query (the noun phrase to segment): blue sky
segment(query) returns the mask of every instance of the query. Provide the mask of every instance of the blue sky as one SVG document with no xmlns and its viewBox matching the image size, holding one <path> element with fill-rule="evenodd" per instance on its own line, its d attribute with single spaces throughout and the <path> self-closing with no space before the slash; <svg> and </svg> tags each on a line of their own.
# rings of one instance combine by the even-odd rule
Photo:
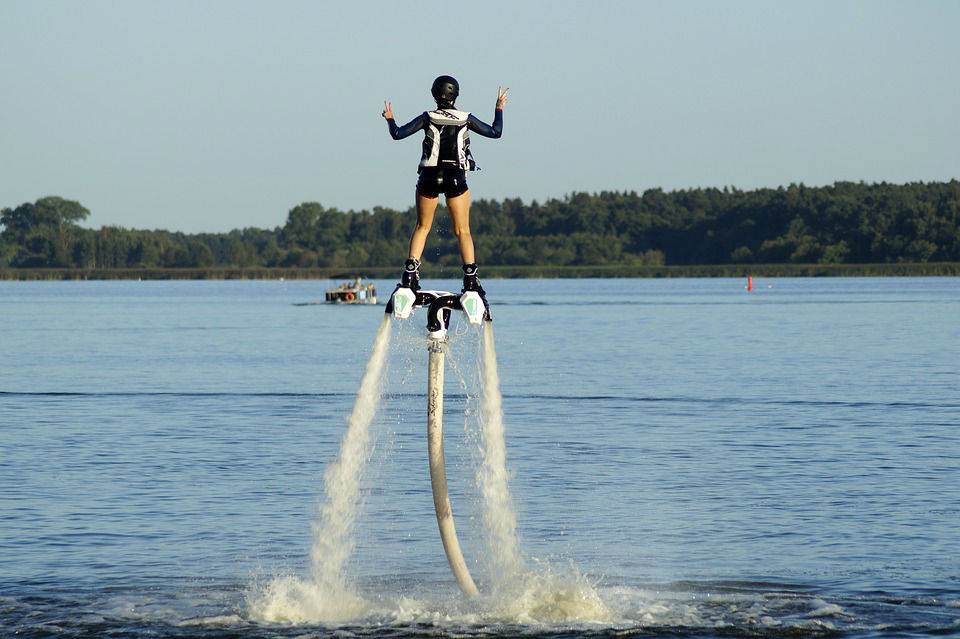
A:
<svg viewBox="0 0 960 639">
<path fill-rule="evenodd" d="M 504 2 L 419 4 L 228 0 L 0 0 L 0 208 L 52 194 L 78 200 L 92 211 L 85 224 L 199 232 L 282 225 L 290 208 L 307 200 L 342 209 L 406 208 L 412 204 L 420 137 L 393 142 L 379 113 L 388 98 L 402 124 L 430 106 L 429 86 L 436 75 L 451 74 L 462 84 L 458 106 L 490 122 L 498 85 L 511 87 L 502 140 L 473 139 L 474 154 L 483 171 L 469 176 L 473 198 L 541 200 L 580 191 L 780 186 L 796 181 L 818 186 L 840 180 L 895 182 L 945 180 L 960 176 L 960 1 L 698 1 Z M 427 15 L 427 7 L 441 7 L 447 15 Z"/>
</svg>

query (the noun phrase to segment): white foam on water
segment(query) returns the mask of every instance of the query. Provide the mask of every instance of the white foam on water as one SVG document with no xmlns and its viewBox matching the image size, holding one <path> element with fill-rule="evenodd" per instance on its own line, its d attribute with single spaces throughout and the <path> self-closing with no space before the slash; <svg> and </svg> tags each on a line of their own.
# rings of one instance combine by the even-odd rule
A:
<svg viewBox="0 0 960 639">
<path fill-rule="evenodd" d="M 320 516 L 313 524 L 313 545 L 311 551 L 312 579 L 306 580 L 292 576 L 277 577 L 249 596 L 249 611 L 252 619 L 275 622 L 303 623 L 308 622 L 343 621 L 360 617 L 368 611 L 369 605 L 351 587 L 343 573 L 343 568 L 355 546 L 353 532 L 360 509 L 360 483 L 369 455 L 371 435 L 369 427 L 376 413 L 380 397 L 391 330 L 391 316 L 385 315 L 377 334 L 369 361 L 366 366 L 351 414 L 346 420 L 347 430 L 343 437 L 337 458 L 324 472 L 325 500 L 320 509 Z"/>
<path fill-rule="evenodd" d="M 821 617 L 842 616 L 847 614 L 843 607 L 833 603 L 829 603 L 820 599 L 812 599 L 811 604 L 813 609 L 806 613 L 805 617 L 812 618 Z"/>
<path fill-rule="evenodd" d="M 779 632 L 819 632 L 832 630 L 840 626 L 851 627 L 856 621 L 856 617 L 839 605 L 797 593 L 752 591 L 739 592 L 675 589 L 670 585 L 664 591 L 620 586 L 603 589 L 603 599 L 613 612 L 610 625 L 619 628 L 675 629 L 682 628 L 700 631 L 723 629 L 738 631 L 744 628 L 757 633 L 769 630 Z"/>
<path fill-rule="evenodd" d="M 244 623 L 244 619 L 238 615 L 214 615 L 216 616 L 193 618 L 180 621 L 175 624 L 180 627 L 199 626 L 204 626 L 227 627 L 235 626 Z"/>
<path fill-rule="evenodd" d="M 515 576 L 512 582 L 503 586 L 497 591 L 491 613 L 500 620 L 508 623 L 545 625 L 582 624 L 609 624 L 615 620 L 615 615 L 601 597 L 596 585 L 575 570 L 558 571 L 549 565 L 541 565 L 538 570 L 528 570 Z"/>
<path fill-rule="evenodd" d="M 370 610 L 370 603 L 344 586 L 338 590 L 324 584 L 294 576 L 281 576 L 273 579 L 264 586 L 253 592 L 248 598 L 248 612 L 250 620 L 280 623 L 300 624 L 309 623 L 334 623 L 351 621 L 366 616 Z"/>
</svg>

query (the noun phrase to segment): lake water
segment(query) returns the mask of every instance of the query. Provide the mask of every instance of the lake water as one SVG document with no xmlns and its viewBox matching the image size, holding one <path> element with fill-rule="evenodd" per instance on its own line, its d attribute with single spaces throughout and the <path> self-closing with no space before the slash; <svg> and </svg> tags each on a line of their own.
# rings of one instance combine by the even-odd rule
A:
<svg viewBox="0 0 960 639">
<path fill-rule="evenodd" d="M 0 636 L 269 637 L 737 636 L 960 636 L 960 280 L 953 278 L 755 279 L 752 293 L 742 280 L 486 280 L 493 313 L 510 491 L 524 573 L 505 591 L 486 521 L 478 471 L 485 455 L 477 414 L 483 385 L 479 331 L 454 316 L 447 350 L 445 433 L 450 496 L 464 554 L 482 595 L 471 601 L 459 594 L 439 540 L 427 468 L 425 312 L 393 325 L 377 412 L 370 423 L 344 577 L 358 602 L 337 616 L 281 614 L 267 604 L 284 583 L 310 598 L 311 556 L 323 531 L 317 509 L 330 500 L 323 476 L 337 458 L 384 307 L 296 305 L 322 298 L 328 282 L 0 282 Z M 424 281 L 428 287 L 459 289 L 454 281 Z M 393 290 L 391 281 L 377 281 L 381 297 Z"/>
</svg>

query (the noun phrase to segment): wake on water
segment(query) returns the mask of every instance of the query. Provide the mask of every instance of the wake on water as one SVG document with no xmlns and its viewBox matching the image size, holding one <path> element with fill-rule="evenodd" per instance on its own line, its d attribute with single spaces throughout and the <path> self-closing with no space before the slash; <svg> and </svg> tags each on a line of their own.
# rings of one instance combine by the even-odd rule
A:
<svg viewBox="0 0 960 639">
<path fill-rule="evenodd" d="M 248 615 L 252 620 L 295 624 L 310 623 L 336 624 L 391 620 L 414 620 L 421 614 L 435 616 L 437 603 L 428 604 L 405 597 L 392 598 L 381 593 L 366 597 L 355 589 L 344 569 L 356 544 L 354 536 L 356 520 L 361 509 L 360 484 L 369 455 L 371 438 L 370 427 L 380 403 L 387 356 L 390 350 L 392 318 L 386 314 L 377 334 L 336 459 L 324 472 L 325 498 L 318 518 L 313 524 L 310 577 L 278 576 L 249 593 Z M 481 494 L 490 573 L 489 591 L 474 600 L 457 599 L 444 602 L 442 616 L 471 625 L 479 623 L 601 623 L 610 620 L 610 611 L 591 582 L 577 572 L 540 563 L 535 571 L 528 568 L 521 552 L 517 534 L 517 518 L 509 488 L 502 405 L 492 325 L 484 321 L 480 343 L 480 384 L 478 488 Z"/>
</svg>

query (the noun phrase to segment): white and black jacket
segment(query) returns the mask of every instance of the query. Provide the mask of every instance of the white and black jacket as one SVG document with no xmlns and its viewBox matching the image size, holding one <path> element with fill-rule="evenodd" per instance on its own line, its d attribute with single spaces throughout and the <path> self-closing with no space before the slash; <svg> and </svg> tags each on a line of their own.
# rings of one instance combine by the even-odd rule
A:
<svg viewBox="0 0 960 639">
<path fill-rule="evenodd" d="M 387 120 L 390 133 L 393 139 L 398 140 L 403 139 L 420 130 L 425 132 L 419 168 L 432 167 L 446 167 L 464 170 L 473 170 L 477 168 L 470 151 L 469 131 L 473 131 L 482 136 L 492 138 L 499 138 L 502 134 L 502 109 L 496 109 L 493 126 L 486 124 L 470 113 L 451 109 L 438 109 L 424 113 L 403 126 L 398 126 L 393 118 Z"/>
</svg>

